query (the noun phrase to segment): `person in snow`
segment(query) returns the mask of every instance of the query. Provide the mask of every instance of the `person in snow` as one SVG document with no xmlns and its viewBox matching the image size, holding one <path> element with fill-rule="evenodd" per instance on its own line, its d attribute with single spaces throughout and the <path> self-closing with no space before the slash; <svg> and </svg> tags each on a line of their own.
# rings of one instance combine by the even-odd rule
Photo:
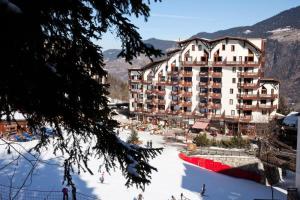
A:
<svg viewBox="0 0 300 200">
<path fill-rule="evenodd" d="M 182 194 L 181 192 L 180 199 L 181 200 L 185 199 L 184 198 L 183 192 Z"/>
<path fill-rule="evenodd" d="M 144 199 L 142 195 L 143 194 L 139 194 L 138 196 L 138 200 L 143 200 Z"/>
<path fill-rule="evenodd" d="M 150 147 L 151 149 L 152 147 L 152 141 L 151 139 L 149 143 Z"/>
<path fill-rule="evenodd" d="M 102 172 L 102 173 L 99 180 L 100 180 L 101 183 L 105 182 L 104 181 L 104 172 Z"/>
<path fill-rule="evenodd" d="M 63 196 L 63 200 L 68 200 L 68 190 L 65 186 L 62 190 Z"/>
<path fill-rule="evenodd" d="M 172 200 L 176 200 L 176 199 L 172 194 L 171 199 Z"/>
<path fill-rule="evenodd" d="M 206 188 L 204 183 L 201 190 L 201 196 L 204 196 L 205 194 Z"/>
</svg>

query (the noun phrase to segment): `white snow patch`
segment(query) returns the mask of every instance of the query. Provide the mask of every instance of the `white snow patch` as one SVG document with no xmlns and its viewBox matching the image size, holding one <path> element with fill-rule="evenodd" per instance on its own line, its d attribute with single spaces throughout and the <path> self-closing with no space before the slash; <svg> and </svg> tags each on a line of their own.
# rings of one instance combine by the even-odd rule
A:
<svg viewBox="0 0 300 200">
<path fill-rule="evenodd" d="M 247 34 L 248 34 L 252 32 L 254 31 L 252 31 L 248 29 L 249 30 L 246 30 L 242 33 Z"/>
<path fill-rule="evenodd" d="M 271 31 L 267 31 L 267 33 L 274 33 L 283 32 L 291 30 L 292 29 L 288 26 L 284 28 L 281 28 L 275 29 Z"/>
</svg>

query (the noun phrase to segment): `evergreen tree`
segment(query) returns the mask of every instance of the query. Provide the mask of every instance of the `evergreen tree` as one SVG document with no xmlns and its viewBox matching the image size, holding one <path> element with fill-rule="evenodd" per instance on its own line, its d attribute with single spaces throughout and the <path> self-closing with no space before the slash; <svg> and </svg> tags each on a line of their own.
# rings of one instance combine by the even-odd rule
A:
<svg viewBox="0 0 300 200">
<path fill-rule="evenodd" d="M 67 157 L 64 163 L 65 172 L 64 177 L 68 184 L 72 186 L 74 195 L 76 188 L 72 181 L 72 173 L 74 165 L 80 170 L 92 172 L 89 168 L 87 162 L 90 156 L 103 156 L 107 169 L 116 166 L 117 160 L 127 180 L 126 186 L 134 184 L 142 188 L 150 182 L 150 174 L 155 168 L 148 164 L 149 159 L 154 157 L 162 150 L 158 149 L 149 150 L 133 145 L 129 145 L 121 141 L 113 132 L 113 128 L 117 126 L 117 122 L 113 120 L 111 112 L 107 105 L 108 85 L 102 84 L 96 79 L 106 75 L 101 47 L 93 42 L 101 39 L 106 31 L 113 30 L 122 42 L 122 50 L 120 54 L 128 62 L 139 55 L 144 54 L 149 57 L 162 55 L 160 51 L 143 43 L 137 29 L 129 20 L 130 16 L 143 17 L 146 21 L 149 14 L 149 7 L 150 1 L 136 0 L 49 0 L 0 0 L 0 58 L 1 62 L 0 85 L 0 116 L 5 115 L 8 120 L 13 120 L 13 113 L 19 110 L 27 119 L 30 127 L 37 131 L 46 124 L 51 124 L 57 131 L 58 139 L 54 148 L 63 152 Z M 50 142 L 43 132 L 40 132 L 41 136 L 40 143 L 34 148 L 38 151 Z M 127 167 L 136 162 L 135 166 L 138 176 L 131 174 Z M 82 143 L 93 144 L 83 148 Z M 63 126 L 66 133 L 62 133 Z"/>
</svg>

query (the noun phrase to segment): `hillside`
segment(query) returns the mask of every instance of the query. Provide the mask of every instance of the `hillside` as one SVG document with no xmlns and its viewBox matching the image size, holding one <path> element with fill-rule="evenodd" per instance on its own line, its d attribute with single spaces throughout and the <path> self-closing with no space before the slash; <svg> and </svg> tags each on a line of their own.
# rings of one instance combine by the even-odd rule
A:
<svg viewBox="0 0 300 200">
<path fill-rule="evenodd" d="M 279 79 L 281 82 L 281 94 L 288 98 L 289 102 L 295 105 L 296 110 L 300 110 L 300 93 L 298 89 L 300 86 L 300 6 L 284 11 L 274 16 L 250 26 L 243 26 L 217 31 L 212 33 L 200 32 L 191 37 L 216 38 L 223 36 L 252 37 L 258 37 L 267 39 L 265 76 Z M 113 75 L 124 81 L 127 81 L 127 69 L 130 67 L 140 67 L 149 62 L 149 60 L 142 56 L 133 61 L 133 66 L 123 62 L 125 61 L 121 58 L 115 59 L 110 59 L 109 57 L 105 56 L 107 63 L 106 69 Z M 175 41 L 168 41 L 152 38 L 144 42 L 154 45 L 153 46 L 161 49 L 164 51 L 170 48 L 174 48 L 176 44 Z"/>
</svg>

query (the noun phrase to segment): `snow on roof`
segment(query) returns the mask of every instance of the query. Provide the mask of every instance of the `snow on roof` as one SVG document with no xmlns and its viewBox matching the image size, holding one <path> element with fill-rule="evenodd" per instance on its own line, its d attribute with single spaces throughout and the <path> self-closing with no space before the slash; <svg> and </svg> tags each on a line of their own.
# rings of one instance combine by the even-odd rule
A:
<svg viewBox="0 0 300 200">
<path fill-rule="evenodd" d="M 298 112 L 293 112 L 289 113 L 285 118 L 284 117 L 283 124 L 290 126 L 294 126 L 297 127 L 298 122 L 298 118 L 300 115 L 300 113 Z"/>
</svg>

